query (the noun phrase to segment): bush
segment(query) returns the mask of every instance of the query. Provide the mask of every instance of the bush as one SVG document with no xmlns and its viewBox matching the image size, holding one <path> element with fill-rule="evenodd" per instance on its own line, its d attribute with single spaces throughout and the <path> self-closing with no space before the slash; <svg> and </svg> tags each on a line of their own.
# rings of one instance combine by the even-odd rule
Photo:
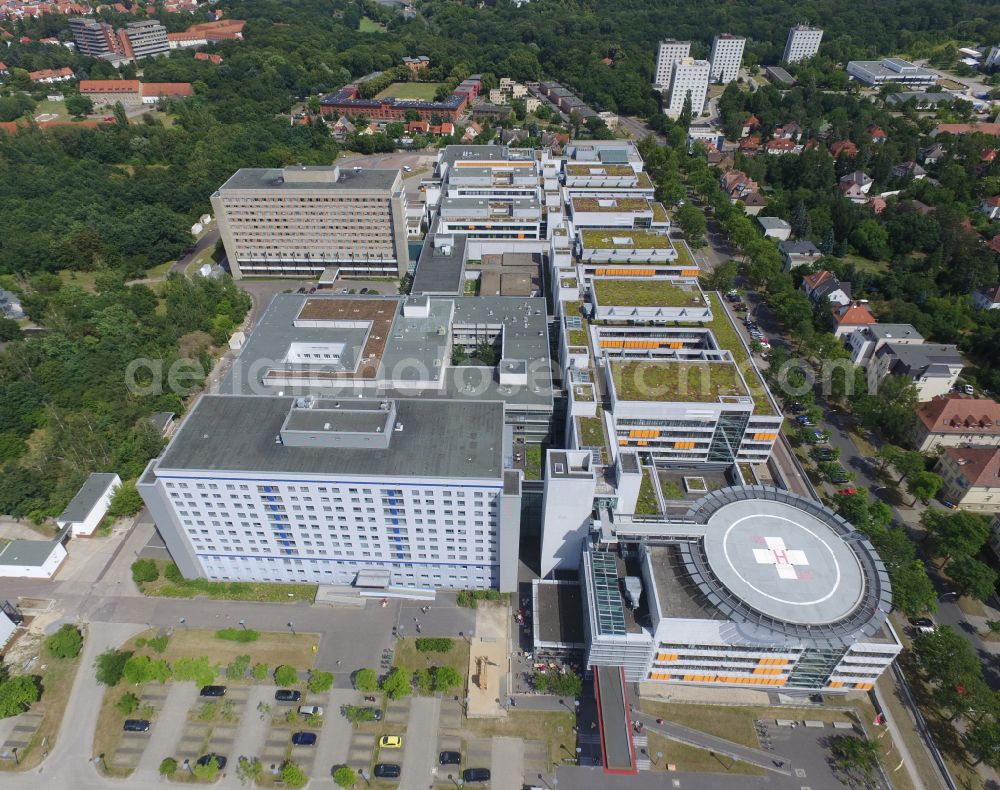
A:
<svg viewBox="0 0 1000 790">
<path fill-rule="evenodd" d="M 109 649 L 97 657 L 94 664 L 97 683 L 110 687 L 115 686 L 121 680 L 125 666 L 132 656 L 132 652 Z"/>
<path fill-rule="evenodd" d="M 159 767 L 159 775 L 167 777 L 173 776 L 177 769 L 177 761 L 171 757 L 167 757 L 162 760 Z"/>
<path fill-rule="evenodd" d="M 254 680 L 259 681 L 265 680 L 268 676 L 269 668 L 266 664 L 260 663 L 255 663 L 251 673 Z"/>
<path fill-rule="evenodd" d="M 74 658 L 79 655 L 82 648 L 83 640 L 81 632 L 74 626 L 69 624 L 64 624 L 59 630 L 46 639 L 45 644 L 46 650 L 56 658 Z"/>
<path fill-rule="evenodd" d="M 309 673 L 308 690 L 313 693 L 321 693 L 330 690 L 334 682 L 334 677 L 333 673 L 325 671 L 314 670 Z"/>
<path fill-rule="evenodd" d="M 279 686 L 289 686 L 296 685 L 299 681 L 297 671 L 292 667 L 288 665 L 279 665 L 274 672 L 274 681 Z"/>
<path fill-rule="evenodd" d="M 354 682 L 357 690 L 366 693 L 371 693 L 378 690 L 378 678 L 374 669 L 367 668 L 363 668 L 355 674 Z"/>
<path fill-rule="evenodd" d="M 333 779 L 338 786 L 345 789 L 354 787 L 356 783 L 356 775 L 353 769 L 348 766 L 339 766 L 333 773 Z"/>
<path fill-rule="evenodd" d="M 204 765 L 194 763 L 191 770 L 194 777 L 202 781 L 210 782 L 214 782 L 219 773 L 219 768 L 215 759 L 211 759 Z"/>
<path fill-rule="evenodd" d="M 134 515 L 142 509 L 144 503 L 136 488 L 136 481 L 130 480 L 122 483 L 114 492 L 108 508 L 108 515 L 113 519 Z"/>
<path fill-rule="evenodd" d="M 175 583 L 182 583 L 186 581 L 184 576 L 179 570 L 175 563 L 171 562 L 168 562 L 164 570 L 164 577 L 169 581 Z"/>
<path fill-rule="evenodd" d="M 343 714 L 350 723 L 355 724 L 374 720 L 375 715 L 373 709 L 366 707 L 349 705 L 344 707 Z"/>
<path fill-rule="evenodd" d="M 250 667 L 251 659 L 249 655 L 239 655 L 226 667 L 226 678 L 232 680 L 240 680 L 245 678 Z"/>
<path fill-rule="evenodd" d="M 582 691 L 582 679 L 572 671 L 568 671 L 563 673 L 556 673 L 548 675 L 548 690 L 555 695 L 569 697 L 579 697 Z"/>
<path fill-rule="evenodd" d="M 146 656 L 132 656 L 126 661 L 122 670 L 122 676 L 131 684 L 138 685 L 155 680 L 163 683 L 170 679 L 171 673 L 170 667 L 163 659 L 153 660 Z"/>
<path fill-rule="evenodd" d="M 151 559 L 138 559 L 132 563 L 131 568 L 133 581 L 137 584 L 152 582 L 156 581 L 159 577 L 159 571 L 155 562 Z"/>
<path fill-rule="evenodd" d="M 193 681 L 202 686 L 211 684 L 216 680 L 218 672 L 217 667 L 211 664 L 206 656 L 194 658 L 187 657 L 177 659 L 172 666 L 174 680 L 182 681 Z"/>
<path fill-rule="evenodd" d="M 263 771 L 263 765 L 257 757 L 249 758 L 240 756 L 237 767 L 237 776 L 243 785 L 258 783 L 261 778 Z"/>
<path fill-rule="evenodd" d="M 139 698 L 131 692 L 126 692 L 117 702 L 115 706 L 119 712 L 126 716 L 131 714 L 138 709 L 140 702 Z"/>
<path fill-rule="evenodd" d="M 146 643 L 149 648 L 158 654 L 162 654 L 165 651 L 169 640 L 167 635 L 162 635 L 149 639 Z"/>
<path fill-rule="evenodd" d="M 509 597 L 507 593 L 502 593 L 495 590 L 462 590 L 457 593 L 456 600 L 457 605 L 475 609 L 478 605 L 478 601 L 482 600 L 489 601 L 506 601 Z"/>
<path fill-rule="evenodd" d="M 215 631 L 215 638 L 242 643 L 247 643 L 257 641 L 260 636 L 260 632 L 253 630 L 238 628 L 228 628 Z"/>
<path fill-rule="evenodd" d="M 283 765 L 281 771 L 281 778 L 283 783 L 287 786 L 293 788 L 303 788 L 308 781 L 308 777 L 301 767 L 290 761 L 286 761 Z"/>
<path fill-rule="evenodd" d="M 431 652 L 444 653 L 450 651 L 454 645 L 453 639 L 445 638 L 428 637 L 426 638 L 417 638 L 415 644 L 417 650 L 421 652 Z"/>
</svg>

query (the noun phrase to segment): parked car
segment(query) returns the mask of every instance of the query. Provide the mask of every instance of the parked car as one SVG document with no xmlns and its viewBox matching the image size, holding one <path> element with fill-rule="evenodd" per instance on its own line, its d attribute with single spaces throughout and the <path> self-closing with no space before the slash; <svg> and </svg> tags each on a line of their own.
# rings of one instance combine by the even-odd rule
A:
<svg viewBox="0 0 1000 790">
<path fill-rule="evenodd" d="M 831 476 L 831 481 L 835 484 L 842 484 L 848 482 L 850 479 L 849 475 L 843 471 L 839 471 L 841 472 L 836 473 Z"/>
<path fill-rule="evenodd" d="M 224 769 L 227 763 L 227 757 L 213 753 L 205 754 L 197 760 L 197 765 L 202 766 L 206 766 L 210 764 L 213 758 L 220 772 Z"/>
<path fill-rule="evenodd" d="M 402 740 L 401 736 L 395 735 L 383 735 L 379 741 L 379 748 L 402 748 Z"/>
<path fill-rule="evenodd" d="M 439 765 L 459 765 L 461 762 L 461 754 L 457 751 L 442 751 L 439 755 Z"/>
<path fill-rule="evenodd" d="M 365 287 L 366 288 L 361 288 L 358 293 L 363 295 L 368 293 L 369 291 L 369 289 Z"/>
<path fill-rule="evenodd" d="M 821 431 L 814 431 L 813 434 L 817 442 L 823 443 L 828 442 L 828 436 L 825 432 Z"/>
<path fill-rule="evenodd" d="M 298 713 L 305 716 L 323 716 L 323 709 L 321 706 L 313 705 L 303 705 L 298 707 Z"/>
<path fill-rule="evenodd" d="M 490 770 L 486 768 L 468 768 L 463 771 L 462 777 L 465 783 L 474 782 L 486 782 L 490 780 Z"/>
<path fill-rule="evenodd" d="M 801 403 L 797 402 L 793 402 L 786 407 L 790 412 L 795 413 L 801 412 L 804 408 Z"/>
<path fill-rule="evenodd" d="M 924 617 L 914 618 L 910 620 L 911 624 L 918 633 L 924 634 L 933 632 L 936 627 L 934 622 L 930 618 Z"/>
<path fill-rule="evenodd" d="M 317 741 L 317 733 L 304 731 L 294 733 L 291 738 L 292 745 L 299 746 L 314 746 Z"/>
<path fill-rule="evenodd" d="M 275 692 L 274 700 L 281 702 L 299 702 L 302 696 L 301 691 L 289 689 L 280 689 Z"/>
<path fill-rule="evenodd" d="M 138 719 L 128 719 L 124 721 L 123 727 L 123 731 L 128 732 L 147 732 L 150 728 L 150 723 L 148 720 Z"/>
<path fill-rule="evenodd" d="M 849 496 L 853 495 L 857 493 L 857 488 L 844 488 L 838 490 L 838 494 L 845 496 Z"/>
<path fill-rule="evenodd" d="M 374 776 L 377 778 L 396 779 L 401 776 L 401 768 L 398 764 L 386 763 L 377 763 L 374 768 Z"/>
<path fill-rule="evenodd" d="M 200 692 L 200 696 L 207 697 L 220 697 L 225 696 L 227 690 L 225 686 L 217 685 L 208 685 L 201 688 Z"/>
<path fill-rule="evenodd" d="M 973 385 L 967 384 L 963 386 L 963 392 L 967 395 L 975 395 L 975 390 Z"/>
</svg>

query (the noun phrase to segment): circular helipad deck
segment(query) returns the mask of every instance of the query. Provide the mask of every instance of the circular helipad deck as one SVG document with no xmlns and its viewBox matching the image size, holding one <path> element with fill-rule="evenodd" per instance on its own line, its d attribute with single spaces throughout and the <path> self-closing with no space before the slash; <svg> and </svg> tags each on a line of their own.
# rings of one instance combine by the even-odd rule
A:
<svg viewBox="0 0 1000 790">
<path fill-rule="evenodd" d="M 748 606 L 776 620 L 810 626 L 832 623 L 846 618 L 857 608 L 865 589 L 865 575 L 854 551 L 834 529 L 819 518 L 786 502 L 761 499 L 747 499 L 723 505 L 709 515 L 704 552 L 712 573 L 721 584 Z"/>
</svg>

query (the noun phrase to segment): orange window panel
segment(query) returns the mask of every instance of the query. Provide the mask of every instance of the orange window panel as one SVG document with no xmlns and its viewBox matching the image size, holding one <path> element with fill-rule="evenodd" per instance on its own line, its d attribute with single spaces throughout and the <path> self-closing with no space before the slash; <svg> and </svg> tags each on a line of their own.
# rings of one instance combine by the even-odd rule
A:
<svg viewBox="0 0 1000 790">
<path fill-rule="evenodd" d="M 599 345 L 603 348 L 621 348 L 624 342 L 620 340 L 601 340 Z"/>
<path fill-rule="evenodd" d="M 860 690 L 870 690 L 874 685 L 870 683 L 856 683 L 854 686 L 855 689 Z"/>
<path fill-rule="evenodd" d="M 629 443 L 627 439 L 619 439 L 618 442 L 619 446 L 627 446 Z"/>
<path fill-rule="evenodd" d="M 687 276 L 691 277 L 698 276 L 700 270 L 696 269 L 685 269 L 681 271 L 682 276 Z"/>
<path fill-rule="evenodd" d="M 830 681 L 828 685 L 831 688 L 838 688 L 842 687 L 843 683 L 840 681 Z"/>
<path fill-rule="evenodd" d="M 753 436 L 753 440 L 758 441 L 772 441 L 777 438 L 777 434 L 771 433 L 755 433 Z"/>
<path fill-rule="evenodd" d="M 681 341 L 673 341 L 668 345 L 672 349 L 680 349 L 684 347 L 684 343 Z"/>
<path fill-rule="evenodd" d="M 649 445 L 649 442 L 644 440 L 639 440 L 637 443 L 638 446 L 644 447 Z"/>
</svg>

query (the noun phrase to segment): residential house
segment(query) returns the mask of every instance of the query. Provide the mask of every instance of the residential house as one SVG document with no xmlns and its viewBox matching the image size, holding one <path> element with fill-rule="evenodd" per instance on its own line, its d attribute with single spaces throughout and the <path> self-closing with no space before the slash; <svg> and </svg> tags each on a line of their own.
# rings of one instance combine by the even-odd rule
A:
<svg viewBox="0 0 1000 790">
<path fill-rule="evenodd" d="M 25 317 L 25 313 L 18 296 L 12 292 L 5 289 L 0 289 L 0 312 L 7 319 L 17 320 Z"/>
<path fill-rule="evenodd" d="M 981 201 L 978 207 L 979 211 L 987 216 L 991 220 L 995 220 L 1000 219 L 1000 196 L 993 196 L 995 197 L 986 198 Z"/>
<path fill-rule="evenodd" d="M 779 138 L 769 140 L 764 147 L 767 154 L 774 155 L 796 154 L 801 153 L 802 147 L 793 140 L 789 138 Z"/>
<path fill-rule="evenodd" d="M 946 123 L 937 125 L 930 135 L 934 136 L 945 133 L 955 135 L 974 134 L 982 134 L 994 136 L 1000 136 L 1000 123 L 957 123 L 955 124 Z"/>
<path fill-rule="evenodd" d="M 1000 285 L 995 285 L 985 289 L 979 289 L 975 291 L 972 296 L 972 300 L 973 306 L 979 309 L 988 310 L 1000 309 Z"/>
<path fill-rule="evenodd" d="M 960 509 L 973 512 L 991 513 L 1000 511 L 1000 449 L 989 447 L 945 447 L 936 468 L 943 481 L 941 492 L 942 498 L 951 502 Z"/>
<path fill-rule="evenodd" d="M 752 131 L 760 126 L 760 122 L 755 115 L 750 114 L 744 121 L 741 130 L 741 138 L 747 137 L 750 133 Z"/>
<path fill-rule="evenodd" d="M 785 263 L 785 269 L 790 270 L 802 265 L 814 262 L 822 255 L 819 250 L 810 240 L 785 240 L 779 242 L 779 250 Z"/>
<path fill-rule="evenodd" d="M 744 199 L 748 194 L 759 192 L 759 185 L 743 172 L 734 168 L 725 172 L 720 178 L 720 184 L 730 198 L 733 203 Z"/>
<path fill-rule="evenodd" d="M 802 131 L 801 127 L 794 123 L 788 123 L 781 126 L 776 127 L 772 135 L 772 139 L 782 139 L 798 141 Z"/>
<path fill-rule="evenodd" d="M 462 139 L 462 143 L 470 143 L 475 140 L 478 135 L 482 132 L 482 127 L 479 123 L 472 121 L 467 124 Z"/>
<path fill-rule="evenodd" d="M 924 179 L 927 174 L 926 170 L 916 161 L 909 160 L 895 165 L 892 169 L 892 174 L 895 178 L 919 180 Z"/>
<path fill-rule="evenodd" d="M 947 393 L 952 389 L 963 368 L 964 364 L 956 346 L 948 344 L 914 344 L 886 342 L 875 352 L 867 369 L 869 391 L 874 392 L 889 375 L 906 377 L 916 385 L 918 401 L 923 402 Z"/>
<path fill-rule="evenodd" d="M 1000 234 L 996 235 L 988 242 L 986 246 L 993 251 L 1000 254 Z"/>
<path fill-rule="evenodd" d="M 217 65 L 221 64 L 223 60 L 222 56 L 217 54 L 200 52 L 197 52 L 193 55 L 195 60 L 199 60 L 210 61 L 212 64 Z"/>
<path fill-rule="evenodd" d="M 853 332 L 863 327 L 878 323 L 864 302 L 855 302 L 848 304 L 831 307 L 835 326 L 834 335 L 839 338 L 847 337 Z"/>
<path fill-rule="evenodd" d="M 757 221 L 763 231 L 765 237 L 775 238 L 779 241 L 789 240 L 791 233 L 791 225 L 783 219 L 776 217 L 765 217 L 757 216 Z"/>
<path fill-rule="evenodd" d="M 866 202 L 868 193 L 873 183 L 873 179 L 862 171 L 857 170 L 840 177 L 838 187 L 843 196 L 855 203 L 861 204 Z"/>
<path fill-rule="evenodd" d="M 404 57 L 402 60 L 402 64 L 406 66 L 412 72 L 417 72 L 429 68 L 430 60 L 427 56 L 420 55 L 415 57 Z"/>
<path fill-rule="evenodd" d="M 60 528 L 69 528 L 74 536 L 91 535 L 107 514 L 115 492 L 121 485 L 120 476 L 114 473 L 92 473 L 84 483 L 56 521 Z"/>
<path fill-rule="evenodd" d="M 851 355 L 852 364 L 859 367 L 866 368 L 877 350 L 888 342 L 908 344 L 921 344 L 925 341 L 916 328 L 909 324 L 887 324 L 873 323 L 859 328 L 848 335 L 848 344 Z"/>
<path fill-rule="evenodd" d="M 937 397 L 918 406 L 916 414 L 918 418 L 914 438 L 914 444 L 917 450 L 925 453 L 941 447 L 1000 447 L 1000 404 L 988 399 L 970 398 L 953 393 Z"/>
<path fill-rule="evenodd" d="M 748 194 L 743 201 L 745 213 L 750 216 L 757 216 L 767 205 L 767 199 L 759 192 L 756 192 Z"/>
<path fill-rule="evenodd" d="M 874 196 L 868 198 L 864 203 L 874 214 L 879 215 L 885 210 L 888 204 L 886 200 L 879 196 Z"/>
<path fill-rule="evenodd" d="M 830 149 L 831 156 L 835 159 L 839 158 L 840 156 L 855 157 L 858 155 L 858 149 L 855 143 L 850 140 L 837 140 L 831 144 Z"/>
<path fill-rule="evenodd" d="M 342 115 L 338 119 L 331 127 L 331 132 L 335 139 L 342 141 L 346 139 L 356 131 L 356 127 L 346 116 Z"/>
<path fill-rule="evenodd" d="M 45 69 L 37 71 L 29 72 L 29 81 L 47 84 L 53 84 L 68 81 L 74 79 L 74 71 L 69 67 L 65 67 L 58 69 Z"/>
<path fill-rule="evenodd" d="M 761 139 L 759 135 L 750 135 L 740 140 L 738 144 L 738 150 L 742 153 L 749 155 L 757 154 L 761 146 Z"/>
<path fill-rule="evenodd" d="M 429 122 L 425 120 L 416 120 L 407 122 L 405 128 L 406 134 L 412 134 L 417 133 L 424 134 L 428 133 L 430 126 Z"/>
<path fill-rule="evenodd" d="M 933 143 L 932 145 L 918 149 L 918 159 L 925 165 L 933 165 L 939 162 L 947 153 L 943 145 L 939 143 Z"/>
<path fill-rule="evenodd" d="M 0 76 L 9 76 L 9 70 L 6 64 L 0 61 Z"/>
<path fill-rule="evenodd" d="M 866 127 L 865 133 L 870 138 L 871 142 L 877 144 L 884 143 L 887 138 L 885 131 L 881 127 L 876 124 L 873 124 Z"/>
<path fill-rule="evenodd" d="M 831 271 L 822 270 L 813 274 L 807 275 L 803 279 L 802 288 L 811 301 L 815 304 L 827 299 L 831 304 L 846 305 L 851 303 L 852 285 L 848 282 L 839 281 Z"/>
</svg>

